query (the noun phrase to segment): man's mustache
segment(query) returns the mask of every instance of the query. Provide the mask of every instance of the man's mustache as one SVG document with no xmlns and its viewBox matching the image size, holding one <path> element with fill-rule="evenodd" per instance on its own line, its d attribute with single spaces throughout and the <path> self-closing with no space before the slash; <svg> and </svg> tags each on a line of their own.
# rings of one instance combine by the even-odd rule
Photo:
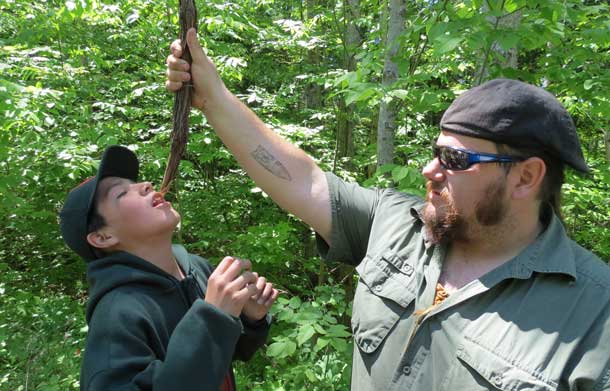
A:
<svg viewBox="0 0 610 391">
<path fill-rule="evenodd" d="M 440 197 L 446 202 L 451 202 L 451 197 L 450 197 L 448 189 L 441 184 L 442 183 L 435 182 L 428 180 L 426 183 L 427 194 L 430 194 L 431 192 L 435 192 L 439 193 Z"/>
</svg>

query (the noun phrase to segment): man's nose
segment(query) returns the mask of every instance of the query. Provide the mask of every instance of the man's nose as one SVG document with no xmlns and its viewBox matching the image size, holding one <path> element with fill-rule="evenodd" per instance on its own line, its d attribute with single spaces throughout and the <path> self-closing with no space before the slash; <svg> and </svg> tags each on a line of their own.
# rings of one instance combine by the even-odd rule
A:
<svg viewBox="0 0 610 391">
<path fill-rule="evenodd" d="M 433 159 L 429 161 L 427 165 L 422 169 L 422 173 L 428 180 L 436 182 L 441 182 L 445 180 L 445 175 L 439 160 L 436 156 Z"/>
</svg>

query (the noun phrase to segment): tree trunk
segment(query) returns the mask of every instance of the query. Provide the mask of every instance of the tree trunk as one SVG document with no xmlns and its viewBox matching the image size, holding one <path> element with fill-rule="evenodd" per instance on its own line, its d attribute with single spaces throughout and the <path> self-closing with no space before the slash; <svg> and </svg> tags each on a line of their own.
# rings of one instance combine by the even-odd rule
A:
<svg viewBox="0 0 610 391">
<path fill-rule="evenodd" d="M 606 163 L 610 163 L 610 130 L 606 129 L 604 132 L 604 145 L 606 148 Z M 608 123 L 609 124 L 610 126 L 610 123 Z"/>
<path fill-rule="evenodd" d="M 343 66 L 349 72 L 356 70 L 357 64 L 355 57 L 358 48 L 361 44 L 363 39 L 356 23 L 360 16 L 360 5 L 359 0 L 346 0 L 344 3 L 346 26 L 344 38 L 344 57 Z M 354 153 L 353 130 L 355 126 L 355 122 L 353 118 L 354 108 L 354 103 L 346 106 L 344 100 L 340 100 L 338 104 L 338 109 L 336 133 L 336 146 L 337 144 L 336 159 L 338 160 L 345 157 L 352 157 Z"/>
<path fill-rule="evenodd" d="M 336 132 L 336 157 L 338 161 L 342 158 L 355 156 L 354 155 L 353 129 L 355 125 L 353 119 L 353 115 L 354 109 L 353 105 L 346 105 L 345 100 L 340 99 L 337 104 L 338 106 Z"/>
<path fill-rule="evenodd" d="M 405 27 L 406 13 L 406 0 L 390 0 L 389 7 L 389 20 L 388 33 L 385 46 L 384 67 L 382 82 L 383 87 L 387 89 L 395 83 L 398 78 L 398 68 L 394 60 L 400 46 L 400 36 L 403 32 Z M 398 104 L 394 99 L 383 98 L 380 109 L 377 130 L 377 167 L 393 163 L 394 147 L 394 137 L 396 129 L 396 117 L 398 109 Z"/>
<path fill-rule="evenodd" d="M 357 50 L 360 46 L 362 44 L 363 38 L 358 27 L 357 22 L 360 17 L 360 0 L 348 0 L 343 4 L 346 9 L 345 16 L 347 25 L 345 35 L 345 53 L 344 66 L 348 71 L 352 71 L 356 70 L 357 63 L 355 57 Z"/>
<path fill-rule="evenodd" d="M 306 86 L 305 93 L 305 106 L 310 109 L 316 109 L 322 107 L 321 86 L 316 83 L 310 83 Z M 311 69 L 315 69 L 319 68 L 320 58 L 319 48 L 313 48 L 307 51 L 307 62 Z M 316 8 L 318 4 L 318 0 L 306 0 L 306 11 L 305 20 L 312 20 L 316 12 Z"/>
<path fill-rule="evenodd" d="M 377 144 L 377 128 L 379 113 L 379 111 L 375 111 L 373 117 L 372 115 L 371 121 L 368 127 L 369 135 L 368 133 L 369 139 L 369 145 L 373 145 Z M 367 178 L 372 178 L 376 171 L 376 164 L 368 164 L 367 167 Z"/>
<path fill-rule="evenodd" d="M 493 41 L 483 54 L 481 65 L 476 71 L 474 80 L 477 86 L 489 79 L 489 73 L 490 63 L 504 68 L 517 68 L 518 64 L 518 57 L 517 48 L 511 48 L 505 51 L 497 41 Z M 486 18 L 494 27 L 494 31 L 499 28 L 515 30 L 519 26 L 522 14 L 521 10 L 498 17 L 491 15 Z M 489 8 L 486 1 L 483 4 L 483 12 L 489 12 Z"/>
</svg>

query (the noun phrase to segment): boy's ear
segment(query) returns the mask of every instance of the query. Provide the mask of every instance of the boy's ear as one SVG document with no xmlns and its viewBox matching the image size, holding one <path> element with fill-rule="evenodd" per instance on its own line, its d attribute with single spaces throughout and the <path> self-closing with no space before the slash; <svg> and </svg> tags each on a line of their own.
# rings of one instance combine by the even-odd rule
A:
<svg viewBox="0 0 610 391">
<path fill-rule="evenodd" d="M 119 242 L 117 237 L 111 233 L 108 232 L 102 229 L 97 231 L 92 232 L 87 235 L 87 239 L 88 243 L 94 247 L 103 249 L 107 249 L 115 245 Z"/>
<path fill-rule="evenodd" d="M 513 192 L 513 197 L 519 199 L 529 198 L 531 197 L 535 198 L 538 194 L 542 182 L 546 172 L 546 166 L 543 160 L 537 157 L 531 157 L 517 165 L 517 172 L 518 178 L 516 178 L 516 183 Z"/>
</svg>

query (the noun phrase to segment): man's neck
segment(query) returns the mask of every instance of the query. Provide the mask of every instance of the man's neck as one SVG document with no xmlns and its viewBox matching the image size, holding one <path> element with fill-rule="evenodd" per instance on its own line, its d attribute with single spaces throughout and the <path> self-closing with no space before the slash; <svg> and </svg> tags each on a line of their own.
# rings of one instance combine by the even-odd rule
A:
<svg viewBox="0 0 610 391">
<path fill-rule="evenodd" d="M 439 281 L 449 292 L 454 291 L 474 280 L 479 278 L 513 258 L 520 253 L 533 242 L 544 228 L 537 218 L 535 219 L 522 219 L 517 223 L 517 219 L 509 219 L 494 229 L 484 230 L 474 239 L 466 241 L 455 241 L 450 244 L 447 255 L 443 264 L 443 269 Z"/>
</svg>

